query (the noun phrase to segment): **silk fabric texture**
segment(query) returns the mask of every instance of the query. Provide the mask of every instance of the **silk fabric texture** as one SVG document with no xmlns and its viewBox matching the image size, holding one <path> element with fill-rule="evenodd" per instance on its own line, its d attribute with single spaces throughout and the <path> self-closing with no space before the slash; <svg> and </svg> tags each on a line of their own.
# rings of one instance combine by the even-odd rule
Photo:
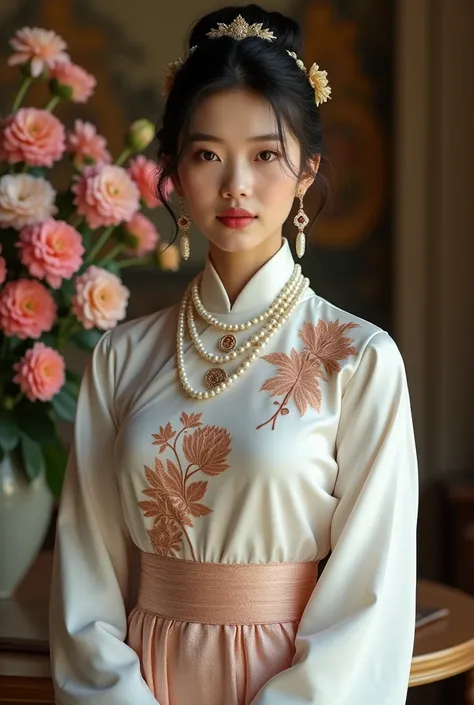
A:
<svg viewBox="0 0 474 705">
<path fill-rule="evenodd" d="M 178 305 L 121 325 L 103 335 L 83 378 L 77 413 L 74 439 L 59 511 L 51 600 L 50 635 L 53 678 L 57 705 L 150 705 L 158 701 L 146 680 L 137 650 L 127 640 L 128 620 L 137 604 L 141 552 L 198 562 L 224 564 L 265 564 L 319 561 L 331 554 L 298 622 L 280 639 L 271 659 L 276 667 L 249 702 L 253 705 L 401 705 L 405 703 L 414 638 L 416 578 L 417 463 L 409 396 L 403 361 L 396 343 L 385 330 L 335 306 L 309 288 L 289 321 L 272 339 L 262 355 L 230 389 L 206 402 L 185 397 L 176 376 L 175 341 Z M 227 323 L 239 323 L 260 314 L 273 300 L 290 277 L 295 263 L 285 239 L 280 250 L 253 276 L 232 306 L 210 259 L 206 262 L 200 294 L 205 308 Z M 189 693 L 162 705 L 247 705 L 244 683 L 239 695 L 226 699 L 226 676 L 240 647 L 250 649 L 250 642 L 226 651 L 217 662 L 206 660 L 205 643 L 188 653 L 187 669 L 199 669 L 201 679 L 220 674 L 211 697 L 204 701 Z M 191 386 L 199 388 L 209 366 L 186 340 L 185 363 Z M 167 677 L 177 682 L 187 641 L 185 635 L 166 661 Z M 201 322 L 199 331 L 206 348 L 216 352 L 220 332 Z M 286 637 L 290 650 L 279 660 Z"/>
</svg>

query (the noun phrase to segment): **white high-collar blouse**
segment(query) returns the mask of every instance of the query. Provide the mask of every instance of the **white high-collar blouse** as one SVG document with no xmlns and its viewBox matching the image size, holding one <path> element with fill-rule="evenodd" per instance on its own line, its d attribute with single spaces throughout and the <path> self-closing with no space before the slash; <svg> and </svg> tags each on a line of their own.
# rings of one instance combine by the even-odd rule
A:
<svg viewBox="0 0 474 705">
<path fill-rule="evenodd" d="M 250 563 L 313 561 L 330 556 L 298 627 L 294 664 L 267 682 L 252 705 L 404 705 L 414 638 L 418 486 L 416 453 L 404 364 L 394 340 L 382 329 L 335 306 L 308 289 L 293 314 L 244 375 L 222 394 L 204 402 L 186 397 L 177 381 L 175 347 L 178 305 L 120 326 L 103 336 L 84 375 L 76 417 L 75 437 L 60 505 L 51 601 L 50 640 L 57 705 L 150 705 L 157 702 L 141 676 L 138 656 L 126 643 L 127 615 L 136 601 L 139 550 L 205 562 Z M 277 254 L 256 273 L 231 307 L 226 291 L 209 259 L 206 264 L 200 294 L 205 307 L 224 321 L 241 323 L 259 314 L 274 300 L 291 275 L 294 262 L 286 239 Z M 202 469 L 190 481 L 205 480 L 194 500 L 207 511 L 193 510 L 192 526 L 178 527 L 150 511 L 148 489 L 155 473 L 171 478 L 173 464 L 197 459 Z M 198 389 L 210 364 L 199 358 L 189 339 L 185 339 L 185 365 L 190 384 Z M 205 349 L 215 351 L 220 332 L 200 324 Z"/>
</svg>

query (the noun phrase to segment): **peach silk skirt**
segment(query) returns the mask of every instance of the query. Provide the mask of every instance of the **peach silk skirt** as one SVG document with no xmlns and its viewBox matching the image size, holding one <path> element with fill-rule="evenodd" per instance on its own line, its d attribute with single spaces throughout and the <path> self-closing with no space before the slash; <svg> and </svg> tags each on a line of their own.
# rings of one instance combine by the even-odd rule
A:
<svg viewBox="0 0 474 705">
<path fill-rule="evenodd" d="M 142 553 L 140 589 L 137 604 L 129 614 L 127 642 L 138 654 L 144 679 L 160 705 L 248 705 L 268 679 L 292 665 L 296 630 L 304 609 L 317 581 L 317 563 L 231 564 L 202 563 Z"/>
</svg>

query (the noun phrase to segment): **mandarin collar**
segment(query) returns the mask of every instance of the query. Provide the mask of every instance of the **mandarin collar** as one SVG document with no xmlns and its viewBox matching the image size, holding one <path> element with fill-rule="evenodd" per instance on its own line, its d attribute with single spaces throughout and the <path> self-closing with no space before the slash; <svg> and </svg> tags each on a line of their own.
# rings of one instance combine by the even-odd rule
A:
<svg viewBox="0 0 474 705">
<path fill-rule="evenodd" d="M 245 286 L 238 296 L 233 305 L 231 305 L 227 292 L 221 280 L 208 255 L 202 277 L 200 289 L 201 302 L 210 314 L 237 314 L 249 317 L 261 312 L 274 301 L 292 275 L 295 263 L 287 239 L 282 237 L 282 246 L 255 274 Z"/>
</svg>

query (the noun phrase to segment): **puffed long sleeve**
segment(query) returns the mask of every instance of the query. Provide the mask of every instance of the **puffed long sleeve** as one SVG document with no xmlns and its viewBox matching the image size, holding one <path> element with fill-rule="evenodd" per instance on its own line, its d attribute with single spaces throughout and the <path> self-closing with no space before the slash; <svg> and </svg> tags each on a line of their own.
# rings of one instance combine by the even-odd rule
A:
<svg viewBox="0 0 474 705">
<path fill-rule="evenodd" d="M 73 443 L 62 493 L 57 528 L 50 610 L 50 639 L 52 670 L 57 705 L 156 705 L 156 701 L 141 675 L 138 656 L 125 642 L 127 625 L 126 604 L 132 585 L 130 568 L 135 549 L 124 522 L 115 472 L 114 448 L 117 426 L 113 409 L 114 369 L 114 354 L 110 347 L 110 333 L 106 333 L 95 349 L 91 363 L 84 374 L 77 410 Z"/>
<path fill-rule="evenodd" d="M 338 500 L 331 527 L 331 554 L 299 625 L 293 665 L 267 682 L 253 701 L 253 705 L 405 705 L 414 639 L 416 581 L 416 529 L 418 506 L 418 472 L 410 404 L 403 361 L 395 343 L 386 332 L 378 331 L 370 340 L 362 354 L 359 364 L 342 393 L 341 412 L 336 441 L 337 478 L 333 494 Z"/>
</svg>

